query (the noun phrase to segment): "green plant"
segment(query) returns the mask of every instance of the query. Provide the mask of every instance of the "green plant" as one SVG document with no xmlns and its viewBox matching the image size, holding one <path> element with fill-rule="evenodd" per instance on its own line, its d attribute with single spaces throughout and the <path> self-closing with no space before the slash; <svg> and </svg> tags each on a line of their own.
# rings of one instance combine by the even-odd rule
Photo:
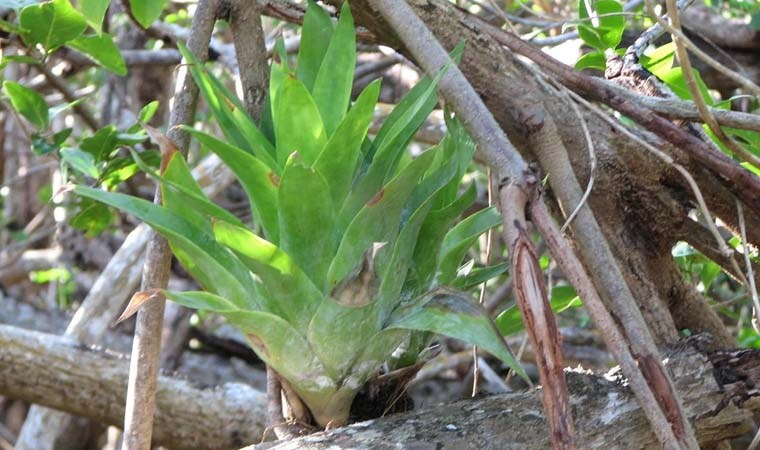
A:
<svg viewBox="0 0 760 450">
<path fill-rule="evenodd" d="M 404 149 L 437 102 L 435 91 L 437 79 L 424 79 L 402 100 L 373 139 L 367 136 L 381 82 L 371 83 L 349 108 L 355 61 L 355 37 L 351 13 L 346 3 L 336 26 L 321 8 L 311 3 L 305 16 L 297 69 L 291 71 L 285 54 L 272 66 L 268 117 L 259 129 L 245 113 L 240 101 L 186 51 L 189 67 L 228 142 L 185 126 L 201 144 L 218 154 L 235 173 L 248 195 L 258 233 L 204 197 L 181 154 L 167 152 L 161 175 L 163 207 L 137 198 L 81 186 L 74 187 L 77 194 L 125 210 L 146 222 L 167 238 L 177 258 L 206 290 L 198 292 L 164 292 L 169 299 L 189 307 L 217 312 L 243 331 L 257 354 L 293 387 L 321 426 L 345 424 L 353 398 L 383 364 L 403 365 L 391 355 L 401 347 L 404 364 L 417 356 L 436 332 L 477 344 L 523 374 L 488 315 L 467 295 L 444 286 L 472 283 L 472 275 L 458 272 L 461 261 L 478 236 L 501 222 L 498 213 L 489 207 L 456 224 L 456 220 L 475 198 L 474 187 L 459 193 L 459 185 L 475 147 L 457 120 L 447 116 L 448 134 L 442 143 L 411 159 Z M 506 267 L 481 271 L 479 278 L 497 275 Z"/>
</svg>

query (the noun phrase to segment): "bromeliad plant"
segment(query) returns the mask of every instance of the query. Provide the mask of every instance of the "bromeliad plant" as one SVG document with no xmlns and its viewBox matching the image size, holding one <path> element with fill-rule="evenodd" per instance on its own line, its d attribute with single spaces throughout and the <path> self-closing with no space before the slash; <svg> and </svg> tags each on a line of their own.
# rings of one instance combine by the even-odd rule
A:
<svg viewBox="0 0 760 450">
<path fill-rule="evenodd" d="M 355 35 L 350 9 L 344 4 L 336 26 L 322 9 L 311 3 L 305 16 L 297 69 L 291 71 L 284 56 L 272 66 L 268 116 L 259 128 L 245 113 L 240 101 L 186 51 L 191 71 L 227 142 L 192 128 L 184 128 L 204 146 L 219 155 L 237 176 L 249 197 L 255 225 L 254 230 L 204 196 L 180 153 L 165 155 L 161 178 L 164 206 L 124 195 L 77 185 L 75 192 L 131 213 L 166 237 L 178 259 L 205 289 L 197 292 L 164 292 L 168 298 L 188 307 L 216 312 L 243 331 L 256 353 L 292 386 L 321 426 L 345 424 L 355 395 L 383 364 L 403 365 L 393 354 L 416 358 L 434 332 L 474 343 L 502 360 L 518 373 L 523 374 L 486 313 L 468 296 L 451 288 L 471 285 L 503 271 L 502 265 L 461 275 L 459 264 L 480 234 L 501 222 L 495 209 L 485 209 L 456 224 L 457 219 L 475 200 L 474 186 L 460 194 L 458 187 L 475 148 L 457 120 L 447 117 L 448 133 L 443 142 L 412 159 L 405 150 L 408 143 L 436 104 L 436 79 L 423 79 L 397 106 L 373 140 L 367 134 L 380 88 L 379 80 L 369 85 L 349 108 L 355 61 Z"/>
</svg>

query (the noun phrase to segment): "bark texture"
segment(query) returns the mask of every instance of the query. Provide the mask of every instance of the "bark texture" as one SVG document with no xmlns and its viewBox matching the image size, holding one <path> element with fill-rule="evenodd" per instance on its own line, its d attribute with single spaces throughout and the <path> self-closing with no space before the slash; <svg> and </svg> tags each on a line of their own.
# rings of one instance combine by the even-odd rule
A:
<svg viewBox="0 0 760 450">
<path fill-rule="evenodd" d="M 479 398 L 378 419 L 276 445 L 275 449 L 415 449 L 419 450 L 530 449 L 549 448 L 550 443 L 539 392 L 526 392 Z M 0 395 L 41 404 L 118 426 L 122 418 L 128 367 L 125 359 L 84 347 L 66 338 L 0 325 Z M 235 449 L 260 441 L 266 426 L 266 399 L 264 394 L 242 384 L 229 384 L 215 388 L 200 388 L 183 381 L 161 376 L 158 382 L 156 421 L 153 444 L 176 449 Z M 683 345 L 667 354 L 666 366 L 684 400 L 684 405 L 702 446 L 740 435 L 747 431 L 753 410 L 760 410 L 755 384 L 760 382 L 760 352 L 749 350 L 704 354 L 690 346 Z M 576 419 L 578 449 L 658 449 L 659 445 L 630 389 L 615 375 L 604 377 L 578 371 L 567 373 L 573 414 Z M 741 409 L 733 404 L 733 400 L 740 400 Z"/>
<path fill-rule="evenodd" d="M 493 396 L 422 410 L 362 423 L 280 444 L 249 447 L 242 450 L 259 450 L 265 448 L 273 450 L 337 450 L 357 448 L 368 450 L 387 450 L 400 448 L 418 450 L 470 450 L 537 449 L 552 448 L 539 394 L 534 392 Z M 576 420 L 578 448 L 590 450 L 654 450 L 660 447 L 632 393 L 618 382 L 585 373 L 573 372 L 568 374 L 574 416 Z M 701 444 L 703 448 L 723 439 L 741 434 L 750 428 L 746 419 L 752 414 L 731 404 L 713 411 L 723 398 L 723 393 L 705 356 L 689 348 L 671 356 L 667 365 L 683 398 Z"/>
<path fill-rule="evenodd" d="M 0 324 L 0 395 L 42 405 L 99 421 L 107 425 L 121 426 L 123 422 L 128 372 L 128 359 L 94 350 L 68 338 L 28 331 Z M 177 450 L 234 449 L 260 440 L 266 426 L 266 396 L 244 384 L 228 384 L 219 387 L 202 388 L 185 381 L 160 375 L 158 382 L 153 443 Z"/>
</svg>

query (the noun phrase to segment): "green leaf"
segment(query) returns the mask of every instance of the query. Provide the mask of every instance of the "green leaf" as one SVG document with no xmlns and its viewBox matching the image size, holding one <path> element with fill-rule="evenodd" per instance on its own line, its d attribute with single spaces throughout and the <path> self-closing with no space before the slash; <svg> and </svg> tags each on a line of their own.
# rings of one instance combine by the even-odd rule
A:
<svg viewBox="0 0 760 450">
<path fill-rule="evenodd" d="M 433 80 L 425 77 L 401 100 L 388 117 L 379 131 L 368 156 L 372 160 L 366 172 L 357 182 L 343 206 L 339 215 L 339 223 L 341 228 L 345 227 L 363 205 L 372 198 L 387 180 L 393 176 L 398 163 L 408 144 L 416 132 L 437 103 L 435 88 L 442 72 Z"/>
<path fill-rule="evenodd" d="M 419 235 L 414 252 L 412 265 L 408 276 L 409 280 L 415 287 L 414 293 L 419 295 L 428 290 L 433 281 L 438 267 L 436 258 L 429 256 L 439 254 L 444 237 L 454 222 L 474 201 L 477 195 L 477 191 L 473 183 L 469 188 L 453 202 L 440 209 L 431 211 L 428 215 Z"/>
<path fill-rule="evenodd" d="M 504 336 L 508 336 L 521 331 L 524 327 L 522 320 L 520 311 L 517 305 L 512 305 L 496 317 L 495 323 L 500 333 Z M 561 312 L 571 307 L 577 307 L 581 305 L 580 300 L 572 286 L 557 286 L 552 289 L 550 304 L 552 311 L 557 312 Z"/>
<path fill-rule="evenodd" d="M 335 232 L 335 212 L 327 182 L 319 173 L 303 164 L 296 153 L 289 160 L 283 173 L 278 192 L 279 224 L 280 232 L 280 246 L 303 270 L 320 289 L 324 288 L 324 280 L 337 246 L 337 236 Z M 304 197 L 304 193 L 308 193 L 308 198 Z"/>
<path fill-rule="evenodd" d="M 27 6 L 19 14 L 19 24 L 23 30 L 22 37 L 28 45 L 40 44 L 49 52 L 62 45 L 76 38 L 84 32 L 87 27 L 87 23 L 80 13 L 73 8 L 68 0 L 54 0 L 40 4 Z"/>
<path fill-rule="evenodd" d="M 48 106 L 43 97 L 38 93 L 18 83 L 11 81 L 3 81 L 3 89 L 5 93 L 9 98 L 14 109 L 38 128 L 42 130 L 46 129 L 49 125 Z"/>
<path fill-rule="evenodd" d="M 453 281 L 456 276 L 457 269 L 468 250 L 475 242 L 479 236 L 491 228 L 497 226 L 501 223 L 501 217 L 495 208 L 490 207 L 477 212 L 459 223 L 448 232 L 444 238 L 440 251 L 438 262 L 439 266 L 437 280 L 439 284 L 446 285 Z"/>
<path fill-rule="evenodd" d="M 142 27 L 146 29 L 156 21 L 168 4 L 168 0 L 129 0 L 130 6 L 132 14 L 136 20 Z"/>
<path fill-rule="evenodd" d="M 60 157 L 70 166 L 79 172 L 91 178 L 99 178 L 99 171 L 95 164 L 95 161 L 92 155 L 79 149 L 67 147 L 60 150 Z"/>
<path fill-rule="evenodd" d="M 279 243 L 279 225 L 277 195 L 277 191 L 280 180 L 274 172 L 262 162 L 251 154 L 200 131 L 189 127 L 182 127 L 191 134 L 204 146 L 218 155 L 230 168 L 242 185 L 249 198 L 254 218 L 257 223 L 261 225 L 265 235 L 269 240 L 275 243 Z"/>
<path fill-rule="evenodd" d="M 588 11 L 586 3 L 594 0 L 579 0 L 579 14 L 581 19 L 591 19 L 578 25 L 578 31 L 580 36 L 586 44 L 598 50 L 615 49 L 621 40 L 625 24 L 622 5 L 614 0 L 597 0 L 593 2 L 593 11 Z"/>
<path fill-rule="evenodd" d="M 237 310 L 238 306 L 223 297 L 203 291 L 189 291 L 185 292 L 169 291 L 163 291 L 164 295 L 169 299 L 185 307 L 197 310 L 222 311 L 227 312 Z"/>
<path fill-rule="evenodd" d="M 685 79 L 682 71 L 682 67 L 677 67 L 661 74 L 661 78 L 674 93 L 681 99 L 691 100 L 692 96 Z M 714 102 L 708 88 L 702 79 L 699 73 L 696 69 L 691 69 L 696 80 L 698 88 L 707 105 L 712 106 Z"/>
<path fill-rule="evenodd" d="M 358 307 L 340 305 L 333 298 L 327 297 L 321 303 L 315 313 L 308 328 L 307 337 L 315 353 L 324 364 L 333 379 L 342 380 L 351 372 L 354 363 L 366 347 L 369 341 L 381 328 L 375 308 L 371 303 Z"/>
<path fill-rule="evenodd" d="M 301 332 L 305 332 L 313 314 L 324 297 L 320 291 L 288 254 L 273 244 L 256 235 L 249 230 L 224 222 L 215 222 L 214 233 L 218 241 L 233 251 L 250 270 L 259 275 L 268 294 L 263 309 L 283 317 Z"/>
<path fill-rule="evenodd" d="M 142 107 L 138 115 L 138 122 L 144 124 L 149 122 L 153 117 L 157 111 L 160 105 L 158 100 L 155 100 Z"/>
<path fill-rule="evenodd" d="M 307 403 L 311 408 L 320 403 L 325 397 L 337 390 L 336 381 L 329 377 L 324 365 L 312 351 L 309 344 L 300 333 L 287 322 L 276 315 L 254 311 L 229 311 L 220 313 L 231 323 L 240 329 L 247 337 L 251 346 L 258 356 L 274 369 L 277 373 L 286 378 L 297 392 Z"/>
<path fill-rule="evenodd" d="M 357 268 L 365 252 L 372 246 L 373 242 L 383 243 L 392 241 L 398 232 L 403 207 L 419 181 L 435 157 L 435 151 L 426 151 L 405 168 L 400 174 L 379 191 L 367 202 L 348 227 L 342 239 L 337 253 L 328 272 L 328 285 L 330 289 L 336 286 L 353 271 Z"/>
<path fill-rule="evenodd" d="M 141 170 L 138 166 L 130 157 L 118 157 L 109 160 L 106 166 L 101 172 L 100 179 L 104 188 L 109 191 L 114 189 L 120 184 L 133 176 Z M 152 168 L 152 170 L 156 170 L 160 162 L 160 158 L 157 151 L 151 150 L 141 152 L 141 158 L 143 163 Z"/>
<path fill-rule="evenodd" d="M 127 74 L 127 67 L 119 49 L 114 42 L 112 36 L 106 33 L 98 35 L 84 35 L 72 40 L 67 43 L 71 47 L 87 56 L 99 65 L 114 74 L 122 76 Z"/>
<path fill-rule="evenodd" d="M 102 25 L 104 18 L 111 0 L 77 0 L 77 8 L 83 16 L 87 23 L 99 34 L 101 33 Z"/>
<path fill-rule="evenodd" d="M 131 214 L 148 224 L 168 239 L 176 256 L 189 272 L 205 289 L 229 299 L 241 308 L 258 308 L 262 305 L 258 295 L 259 291 L 248 270 L 223 247 L 201 229 L 180 216 L 148 201 L 117 193 L 107 192 L 82 186 L 74 186 L 74 193 L 96 200 Z"/>
<path fill-rule="evenodd" d="M 80 211 L 69 220 L 69 224 L 76 229 L 84 231 L 86 237 L 91 238 L 96 237 L 110 225 L 113 218 L 113 214 L 107 206 L 89 199 L 84 199 L 80 207 Z"/>
<path fill-rule="evenodd" d="M 602 51 L 597 50 L 592 52 L 585 54 L 579 58 L 576 62 L 574 67 L 576 70 L 591 69 L 606 70 L 606 57 Z"/>
<path fill-rule="evenodd" d="M 328 136 L 332 134 L 345 115 L 349 104 L 353 83 L 354 72 L 356 60 L 356 44 L 353 20 L 348 2 L 344 2 L 340 13 L 340 17 L 315 81 L 313 91 L 314 100 L 319 110 Z"/>
<path fill-rule="evenodd" d="M 116 148 L 116 129 L 113 125 L 109 125 L 100 129 L 91 137 L 83 139 L 80 144 L 80 148 L 91 155 L 95 161 L 101 161 L 107 158 Z"/>
<path fill-rule="evenodd" d="M 292 76 L 286 76 L 277 92 L 274 119 L 277 160 L 282 164 L 286 161 L 290 154 L 297 151 L 306 165 L 310 165 L 314 163 L 327 140 L 323 123 L 320 114 L 314 101 L 309 93 L 302 83 Z"/>
<path fill-rule="evenodd" d="M 207 234 L 213 234 L 211 226 L 211 220 L 223 220 L 239 226 L 243 226 L 242 221 L 225 209 L 212 202 L 207 198 L 194 178 L 188 165 L 181 153 L 175 152 L 170 159 L 163 173 L 162 184 L 162 200 L 167 209 L 191 221 L 196 225 L 203 228 Z"/>
<path fill-rule="evenodd" d="M 507 346 L 485 310 L 470 298 L 459 292 L 448 289 L 438 289 L 427 294 L 408 307 L 399 309 L 391 316 L 388 328 L 396 328 L 427 331 L 448 336 L 476 345 L 500 359 L 517 374 L 524 378 L 528 378 L 521 366 Z"/>
<path fill-rule="evenodd" d="M 380 90 L 381 80 L 377 80 L 366 87 L 320 153 L 315 163 L 315 168 L 328 181 L 333 200 L 336 205 L 341 205 L 350 189 L 359 159 L 362 155 L 361 148 L 374 114 L 374 109 Z"/>
<path fill-rule="evenodd" d="M 509 265 L 507 262 L 487 267 L 475 269 L 466 275 L 458 277 L 451 283 L 453 287 L 465 291 L 481 284 L 503 273 L 508 269 Z"/>
<path fill-rule="evenodd" d="M 297 77 L 309 91 L 311 91 L 315 81 L 326 52 L 330 44 L 334 28 L 332 21 L 329 15 L 319 6 L 313 0 L 309 0 L 307 9 L 303 20 L 301 44 L 299 48 L 296 72 Z"/>
<path fill-rule="evenodd" d="M 179 48 L 184 58 L 190 62 L 189 69 L 201 92 L 212 111 L 214 116 L 228 140 L 234 145 L 247 151 L 258 158 L 279 175 L 280 168 L 274 159 L 275 153 L 273 146 L 248 116 L 238 98 L 231 92 L 215 77 L 207 71 L 203 65 L 184 45 L 180 44 Z"/>
<path fill-rule="evenodd" d="M 674 42 L 669 43 L 661 46 L 652 52 L 646 55 L 642 55 L 641 60 L 641 64 L 654 75 L 661 78 L 663 74 L 668 72 L 673 68 L 675 49 Z"/>
<path fill-rule="evenodd" d="M 63 144 L 72 132 L 73 128 L 66 128 L 50 136 L 46 136 L 36 133 L 32 135 L 32 149 L 35 155 L 41 156 L 58 150 Z"/>
</svg>

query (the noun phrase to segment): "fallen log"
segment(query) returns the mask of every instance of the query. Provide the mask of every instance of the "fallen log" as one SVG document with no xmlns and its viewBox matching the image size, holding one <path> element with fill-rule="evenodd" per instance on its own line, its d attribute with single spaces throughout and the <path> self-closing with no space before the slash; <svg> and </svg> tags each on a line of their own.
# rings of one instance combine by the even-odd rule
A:
<svg viewBox="0 0 760 450">
<path fill-rule="evenodd" d="M 290 441 L 246 448 L 258 450 L 263 448 L 316 450 L 357 448 L 372 450 L 405 448 L 418 450 L 547 449 L 550 445 L 539 392 L 523 392 L 483 397 L 387 417 Z M 0 325 L 0 395 L 39 404 L 116 426 L 121 426 L 129 362 L 124 358 L 78 344 L 67 338 Z M 266 426 L 265 395 L 243 384 L 229 384 L 214 388 L 200 388 L 187 381 L 161 376 L 159 380 L 153 443 L 175 449 L 234 449 L 260 441 Z M 704 354 L 691 346 L 684 345 L 668 354 L 666 366 L 684 400 L 686 410 L 703 448 L 709 448 L 710 444 L 741 435 L 749 430 L 749 420 L 754 410 L 760 410 L 759 392 L 753 388 L 760 380 L 760 352 L 752 350 Z M 578 428 L 578 447 L 588 450 L 602 449 L 623 450 L 660 448 L 635 398 L 619 375 L 602 377 L 582 370 L 567 373 L 574 418 Z"/>
<path fill-rule="evenodd" d="M 387 417 L 280 443 L 269 443 L 248 447 L 241 450 L 345 450 L 359 448 L 365 450 L 413 449 L 418 450 L 532 450 L 551 448 L 546 420 L 538 392 L 527 392 L 489 396 Z M 701 448 L 710 448 L 714 443 L 744 434 L 749 430 L 750 410 L 759 407 L 751 401 L 753 380 L 735 382 L 760 369 L 760 351 L 734 352 L 742 358 L 737 358 L 726 352 L 708 357 L 691 347 L 683 347 L 666 360 L 666 365 L 684 402 L 685 409 L 695 429 Z M 610 379 L 585 372 L 576 371 L 567 373 L 578 447 L 587 450 L 653 450 L 661 448 L 634 396 L 621 379 Z M 742 409 L 733 404 L 733 399 L 743 400 Z"/>
<path fill-rule="evenodd" d="M 129 367 L 126 358 L 81 345 L 69 338 L 30 331 L 0 324 L 0 395 L 45 406 L 92 419 L 110 425 L 122 427 Z M 201 388 L 187 381 L 160 375 L 158 383 L 154 438 L 154 444 L 178 450 L 231 449 L 260 441 L 266 426 L 266 395 L 244 384 L 232 383 L 218 387 Z"/>
</svg>

